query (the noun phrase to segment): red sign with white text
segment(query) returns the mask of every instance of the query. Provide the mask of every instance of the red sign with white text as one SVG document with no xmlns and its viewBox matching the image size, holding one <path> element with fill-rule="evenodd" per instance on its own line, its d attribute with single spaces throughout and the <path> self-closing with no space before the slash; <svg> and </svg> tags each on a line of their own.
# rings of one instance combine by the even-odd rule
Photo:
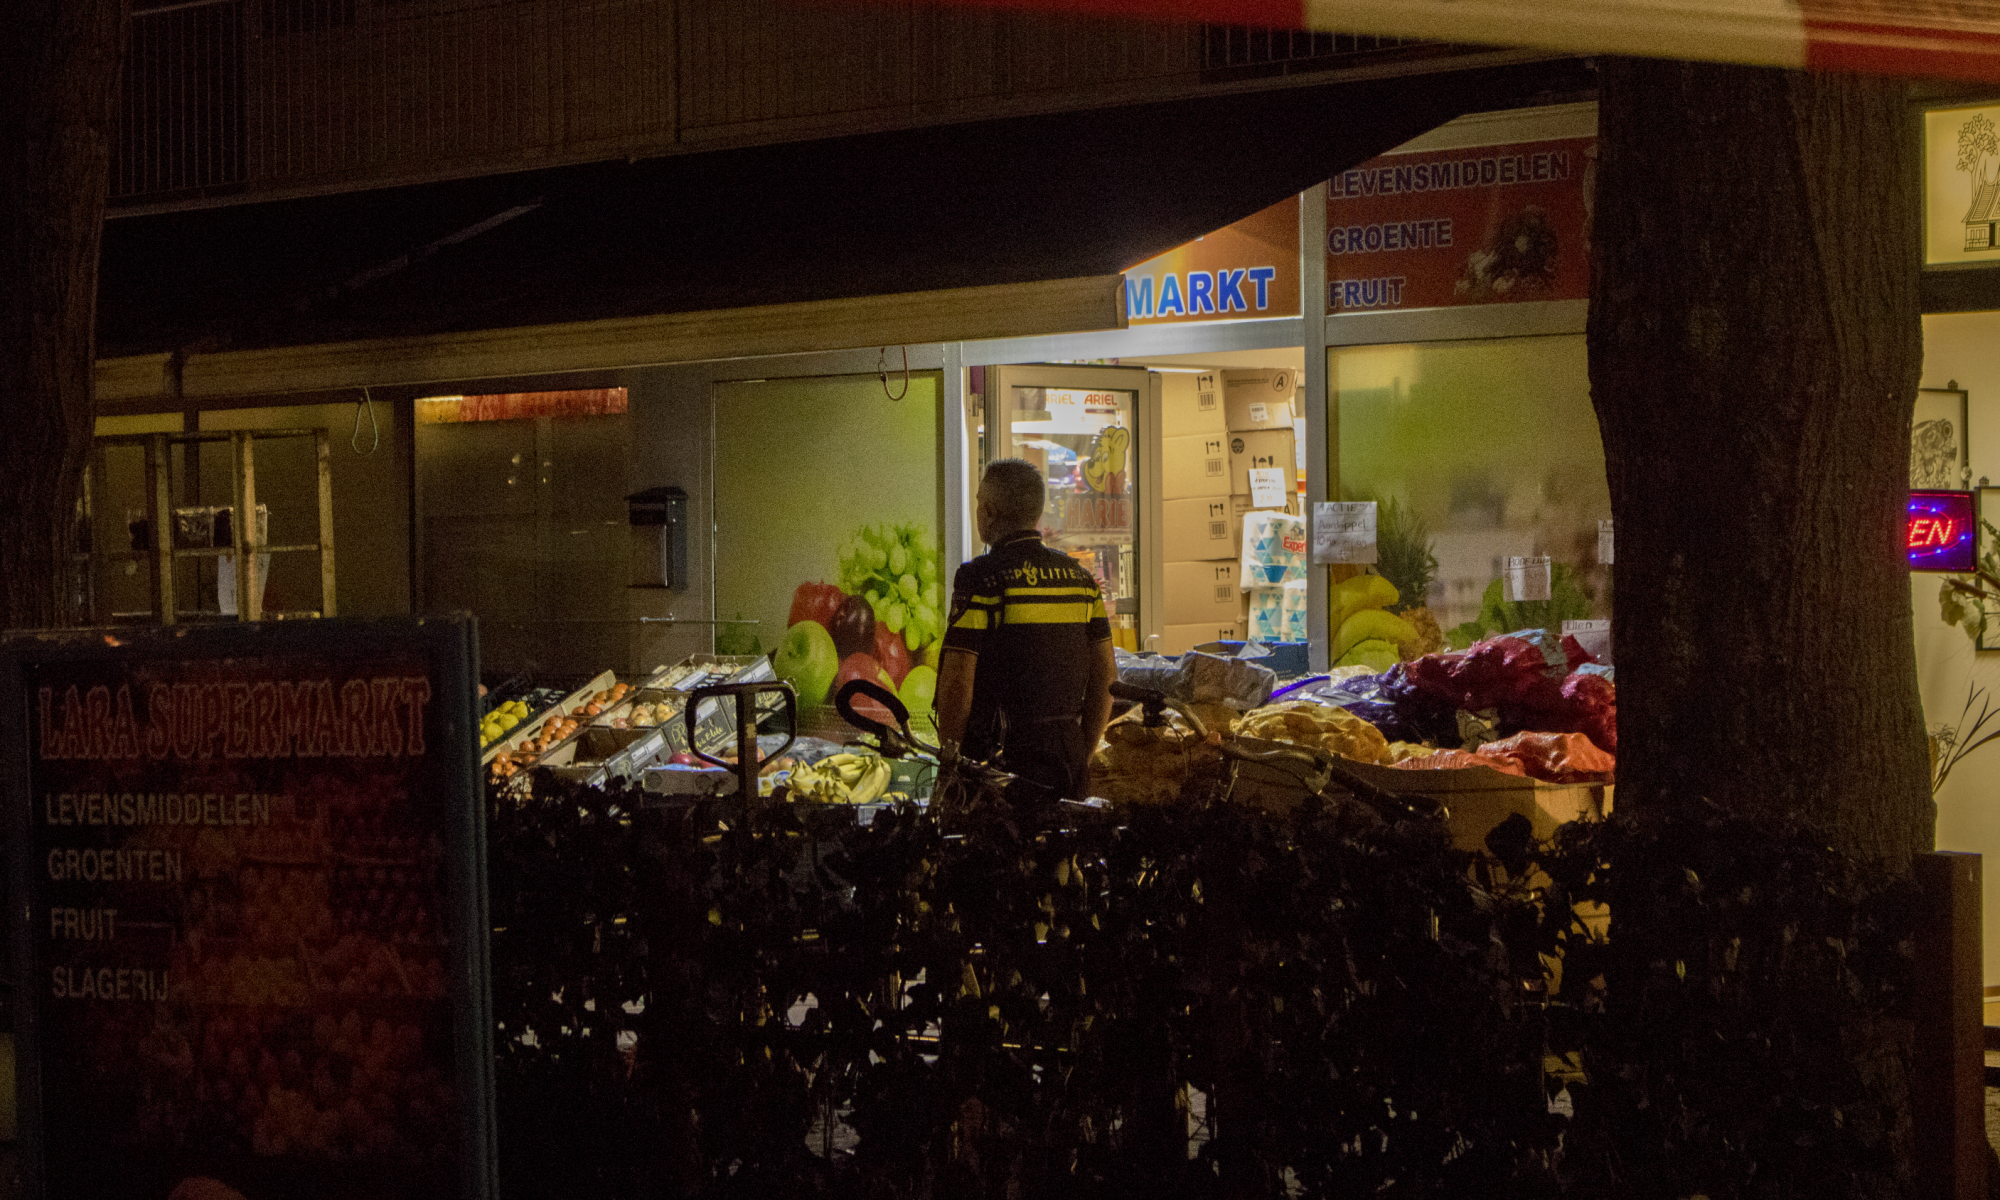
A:
<svg viewBox="0 0 2000 1200">
<path fill-rule="evenodd" d="M 1330 312 L 1423 308 L 1531 300 L 1583 299 L 1588 295 L 1588 248 L 1596 138 L 1574 138 L 1497 146 L 1386 155 L 1332 178 L 1328 190 L 1327 268 Z"/>
<path fill-rule="evenodd" d="M 29 1017 L 23 1106 L 46 1195 L 128 1200 L 232 1196 L 261 1200 L 474 1200 L 489 1194 L 486 984 L 469 701 L 473 651 L 469 621 L 447 618 L 416 622 L 284 622 L 277 626 L 103 631 L 0 645 L 0 724 L 5 724 L 17 970 L 14 1000 Z"/>
</svg>

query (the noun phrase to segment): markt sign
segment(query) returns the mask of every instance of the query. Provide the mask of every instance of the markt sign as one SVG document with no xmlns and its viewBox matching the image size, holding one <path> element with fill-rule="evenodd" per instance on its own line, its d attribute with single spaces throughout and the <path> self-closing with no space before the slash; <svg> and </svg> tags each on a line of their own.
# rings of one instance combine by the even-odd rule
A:
<svg viewBox="0 0 2000 1200">
<path fill-rule="evenodd" d="M 1127 315 L 1131 325 L 1298 316 L 1300 311 L 1299 246 L 1299 198 L 1296 194 L 1230 225 L 1125 271 Z"/>
<path fill-rule="evenodd" d="M 483 838 L 473 737 L 474 637 L 469 617 L 379 622 L 331 621 L 10 635 L 0 658 L 0 733 L 4 733 L 21 1134 L 29 1196 L 138 1200 L 201 1197 L 433 1200 L 494 1194 Z"/>
</svg>

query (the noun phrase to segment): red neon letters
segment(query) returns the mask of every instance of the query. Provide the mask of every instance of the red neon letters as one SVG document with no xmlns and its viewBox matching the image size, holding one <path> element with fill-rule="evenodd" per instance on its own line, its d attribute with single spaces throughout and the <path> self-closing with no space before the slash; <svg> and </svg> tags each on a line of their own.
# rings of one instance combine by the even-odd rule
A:
<svg viewBox="0 0 2000 1200">
<path fill-rule="evenodd" d="M 1918 550 L 1950 546 L 1953 542 L 1957 524 L 1952 518 L 1925 514 L 1912 515 L 1908 522 L 1907 549 Z"/>
</svg>

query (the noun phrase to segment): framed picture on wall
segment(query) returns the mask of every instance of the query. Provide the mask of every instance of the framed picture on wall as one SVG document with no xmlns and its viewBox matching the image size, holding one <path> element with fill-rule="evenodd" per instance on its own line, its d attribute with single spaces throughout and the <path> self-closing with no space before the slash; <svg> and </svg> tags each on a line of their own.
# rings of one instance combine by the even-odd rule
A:
<svg viewBox="0 0 2000 1200">
<path fill-rule="evenodd" d="M 1913 489 L 1960 489 L 1967 486 L 1970 475 L 1967 431 L 1969 394 L 1954 383 L 1944 389 L 1919 389 L 1911 425 L 1909 486 Z"/>
<path fill-rule="evenodd" d="M 1980 487 L 1975 493 L 1978 526 L 1977 547 L 1977 561 L 1980 569 L 1996 575 L 1991 566 L 2000 564 L 2000 514 L 2000 487 Z M 2000 602 L 1984 602 L 1984 617 L 1977 639 L 1978 650 L 2000 650 Z"/>
</svg>

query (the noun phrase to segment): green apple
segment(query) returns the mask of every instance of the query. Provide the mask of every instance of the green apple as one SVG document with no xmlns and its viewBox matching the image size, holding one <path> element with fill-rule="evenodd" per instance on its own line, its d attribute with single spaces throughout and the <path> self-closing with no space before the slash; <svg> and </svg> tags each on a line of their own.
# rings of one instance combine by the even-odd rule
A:
<svg viewBox="0 0 2000 1200">
<path fill-rule="evenodd" d="M 942 644 L 941 638 L 933 638 L 924 647 L 919 657 L 919 663 L 935 671 L 940 663 Z"/>
<path fill-rule="evenodd" d="M 823 705 L 839 668 L 840 659 L 830 632 L 816 620 L 802 620 L 790 626 L 773 655 L 773 668 L 778 676 L 792 684 L 802 705 Z"/>
<path fill-rule="evenodd" d="M 933 712 L 938 674 L 932 666 L 919 664 L 911 668 L 897 693 L 899 699 L 909 713 L 912 730 L 921 733 L 928 733 L 934 729 Z"/>
</svg>

